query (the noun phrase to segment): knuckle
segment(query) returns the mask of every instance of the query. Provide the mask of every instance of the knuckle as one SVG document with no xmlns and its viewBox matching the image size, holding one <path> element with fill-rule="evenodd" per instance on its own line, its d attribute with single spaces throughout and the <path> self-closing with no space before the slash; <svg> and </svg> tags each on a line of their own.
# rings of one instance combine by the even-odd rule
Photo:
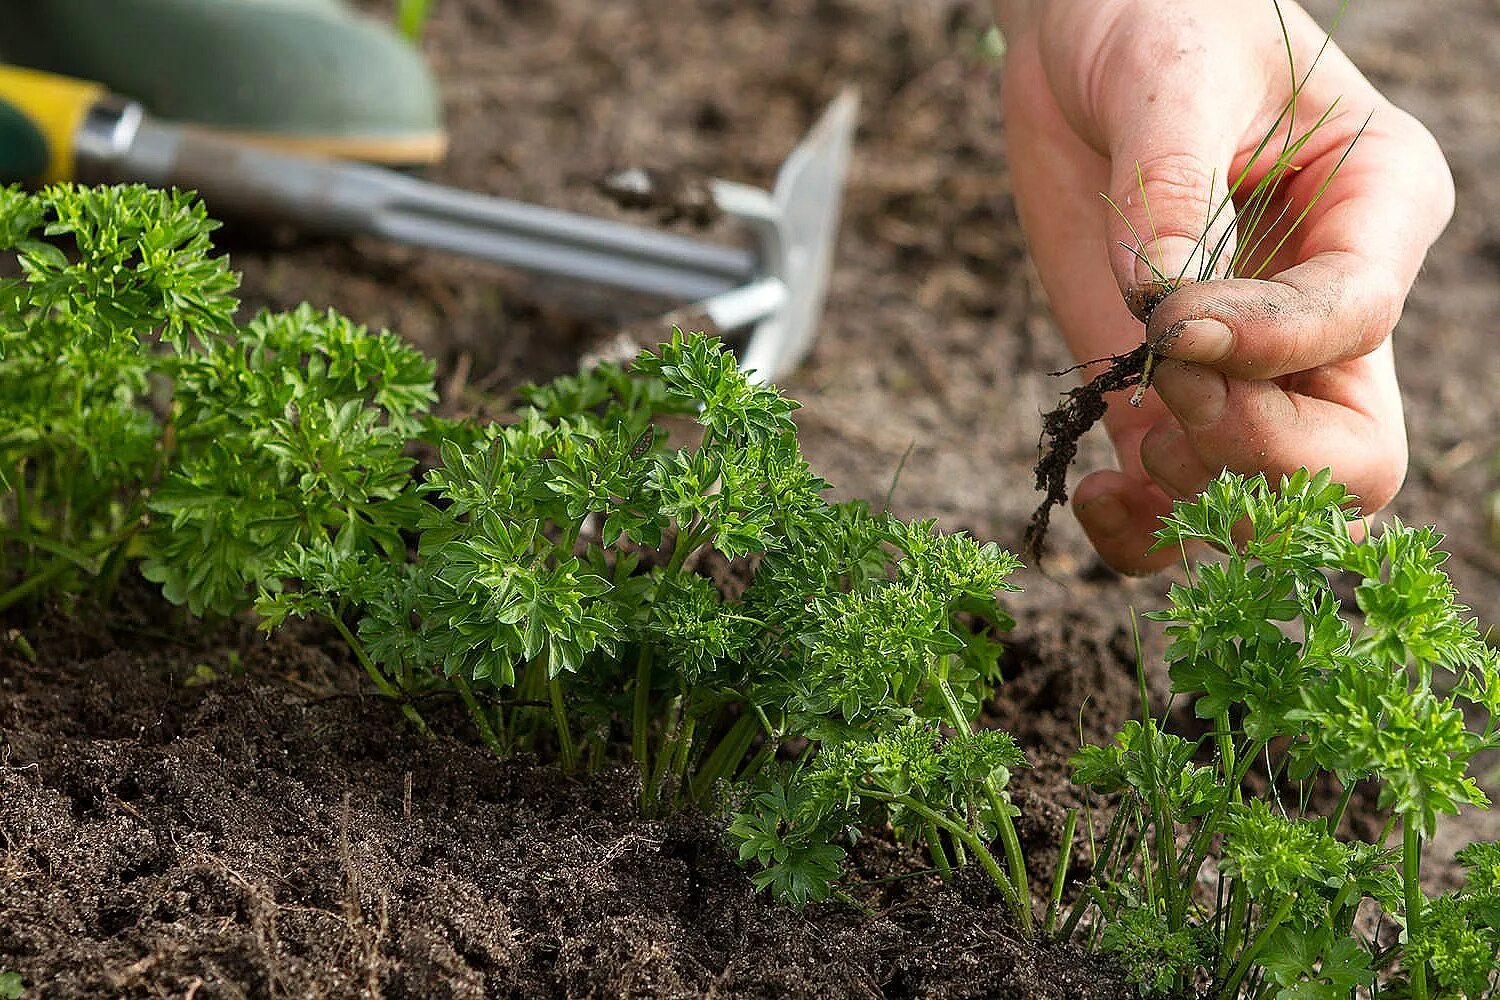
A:
<svg viewBox="0 0 1500 1000">
<path fill-rule="evenodd" d="M 1140 196 L 1142 192 L 1150 204 L 1184 209 L 1181 213 L 1174 210 L 1171 214 L 1197 219 L 1200 224 L 1217 180 L 1216 172 L 1203 158 L 1193 153 L 1170 151 L 1151 154 L 1137 159 L 1133 166 L 1139 168 L 1140 173 L 1138 179 L 1132 170 L 1128 189 L 1121 194 Z M 1198 235 L 1194 232 L 1173 235 Z"/>
<path fill-rule="evenodd" d="M 1417 199 L 1425 215 L 1436 223 L 1433 238 L 1447 225 L 1455 210 L 1456 194 L 1454 178 L 1445 154 L 1434 135 L 1417 118 L 1405 111 L 1390 105 L 1388 110 L 1391 120 L 1389 128 L 1411 160 L 1410 178 L 1419 186 Z"/>
</svg>

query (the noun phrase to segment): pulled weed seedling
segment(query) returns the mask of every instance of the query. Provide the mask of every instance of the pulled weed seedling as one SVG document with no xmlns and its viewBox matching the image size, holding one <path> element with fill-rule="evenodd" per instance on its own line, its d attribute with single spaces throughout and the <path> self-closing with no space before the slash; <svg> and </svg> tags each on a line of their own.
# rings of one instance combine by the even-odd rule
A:
<svg viewBox="0 0 1500 1000">
<path fill-rule="evenodd" d="M 1285 42 L 1291 94 L 1240 170 L 1232 178 L 1223 197 L 1206 205 L 1205 219 L 1194 250 L 1176 273 L 1168 273 L 1163 260 L 1153 260 L 1150 248 L 1159 245 L 1153 219 L 1150 233 L 1142 233 L 1106 193 L 1103 200 L 1127 225 L 1133 242 L 1120 244 L 1149 268 L 1153 281 L 1127 295 L 1127 307 L 1144 326 L 1159 304 L 1182 284 L 1225 277 L 1260 277 L 1320 200 L 1358 140 L 1359 132 L 1304 206 L 1298 209 L 1286 194 L 1282 181 L 1300 169 L 1297 160 L 1309 141 L 1325 126 L 1337 109 L 1336 101 L 1305 129 L 1297 131 L 1298 100 L 1349 3 L 1345 0 L 1313 63 L 1300 73 L 1293 59 L 1291 42 L 1279 3 L 1273 0 Z M 1132 388 L 1131 404 L 1139 406 L 1151 384 L 1152 372 L 1163 344 L 1146 342 L 1123 354 L 1087 362 L 1053 375 L 1104 365 L 1106 369 L 1084 384 L 1067 391 L 1063 403 L 1044 415 L 1035 470 L 1036 488 L 1044 494 L 1028 525 L 1022 551 L 1033 564 L 1041 559 L 1050 522 L 1051 510 L 1068 499 L 1066 478 L 1082 437 L 1107 413 L 1107 395 Z M 1152 217 L 1145 181 L 1137 164 L 1138 189 L 1148 221 Z"/>
<path fill-rule="evenodd" d="M 1358 988 L 1372 995 L 1493 997 L 1500 986 L 1500 917 L 1496 844 L 1473 844 L 1458 856 L 1469 877 L 1460 890 L 1430 899 L 1420 885 L 1421 864 L 1439 817 L 1490 805 L 1470 772 L 1477 754 L 1500 747 L 1500 654 L 1489 647 L 1441 569 L 1440 534 L 1394 522 L 1358 542 L 1350 532 L 1347 493 L 1327 476 L 1301 473 L 1272 487 L 1226 473 L 1194 502 L 1179 502 L 1158 535 L 1162 547 L 1204 541 L 1229 554 L 1225 562 L 1198 564 L 1188 583 L 1173 586 L 1168 610 L 1147 616 L 1166 624 L 1172 691 L 1192 698 L 1195 713 L 1213 727 L 1205 740 L 1184 740 L 1147 715 L 1125 727 L 1109 747 L 1085 747 L 1074 758 L 1076 782 L 1117 799 L 1113 818 L 1100 840 L 1089 825 L 1093 874 L 1062 930 L 1119 957 L 1145 993 L 1179 993 L 1209 984 L 1202 995 L 1217 997 L 1348 997 Z M 1386 822 L 1380 837 L 1363 842 L 1346 831 L 1347 810 L 1359 786 L 1368 789 Z M 1329 577 L 1352 575 L 1360 619 L 1343 606 Z"/>
</svg>

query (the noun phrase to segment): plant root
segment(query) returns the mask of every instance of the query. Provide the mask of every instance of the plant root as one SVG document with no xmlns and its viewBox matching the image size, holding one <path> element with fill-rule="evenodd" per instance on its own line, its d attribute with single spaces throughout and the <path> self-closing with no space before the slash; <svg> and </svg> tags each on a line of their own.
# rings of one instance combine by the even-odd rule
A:
<svg viewBox="0 0 1500 1000">
<path fill-rule="evenodd" d="M 1089 382 L 1066 392 L 1064 402 L 1043 416 L 1043 429 L 1038 443 L 1039 459 L 1035 466 L 1036 487 L 1045 496 L 1033 514 L 1023 540 L 1023 559 L 1036 566 L 1043 554 L 1052 508 L 1067 501 L 1066 475 L 1078 451 L 1078 441 L 1106 414 L 1105 394 L 1133 387 L 1130 404 L 1139 407 L 1149 386 L 1160 349 L 1181 334 L 1175 327 L 1156 343 L 1146 341 L 1128 353 L 1088 361 L 1050 375 L 1059 376 L 1107 362 L 1110 367 Z M 1145 326 L 1157 306 L 1181 284 L 1176 280 L 1149 282 L 1131 289 L 1124 295 L 1127 308 Z"/>
<path fill-rule="evenodd" d="M 1039 458 L 1035 466 L 1036 488 L 1045 495 L 1032 516 L 1024 537 L 1023 552 L 1026 561 L 1034 565 L 1041 561 L 1052 509 L 1068 500 L 1066 474 L 1077 454 L 1079 440 L 1103 417 L 1107 408 L 1105 394 L 1147 384 L 1153 356 L 1153 344 L 1143 343 L 1130 352 L 1085 363 L 1082 367 L 1108 362 L 1109 368 L 1085 384 L 1068 390 L 1062 403 L 1044 415 L 1042 433 L 1038 444 Z"/>
</svg>

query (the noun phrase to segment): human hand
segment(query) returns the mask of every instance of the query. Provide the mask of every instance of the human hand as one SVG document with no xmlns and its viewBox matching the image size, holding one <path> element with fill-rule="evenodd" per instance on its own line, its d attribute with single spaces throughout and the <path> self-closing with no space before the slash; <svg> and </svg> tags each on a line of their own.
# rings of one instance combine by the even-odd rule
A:
<svg viewBox="0 0 1500 1000">
<path fill-rule="evenodd" d="M 1265 261 L 1259 276 L 1185 284 L 1155 306 L 1143 335 L 1166 357 L 1155 369 L 1152 391 L 1137 409 L 1116 394 L 1105 417 L 1121 468 L 1088 474 L 1073 491 L 1074 511 L 1104 561 L 1125 572 L 1150 572 L 1180 558 L 1172 551 L 1147 554 L 1159 517 L 1224 469 L 1276 478 L 1299 468 L 1331 468 L 1372 513 L 1389 503 L 1406 475 L 1407 447 L 1390 337 L 1423 258 L 1453 212 L 1453 183 L 1440 149 L 1419 122 L 1387 102 L 1331 43 L 1298 94 L 1291 129 L 1301 137 L 1335 101 L 1339 107 L 1301 149 L 1256 232 L 1237 234 L 1252 271 Z M 1326 33 L 1294 3 L 1282 2 L 1286 37 L 1271 0 L 995 0 L 1008 45 L 1002 95 L 1008 151 L 1018 213 L 1055 316 L 1074 355 L 1080 362 L 1126 352 L 1142 341 L 1143 329 L 1124 302 L 1138 302 L 1152 289 L 1153 271 L 1195 277 L 1205 257 L 1199 237 L 1228 188 L 1244 172 L 1237 202 L 1267 173 L 1285 141 L 1285 120 L 1258 159 L 1255 153 L 1294 93 L 1287 40 L 1300 80 L 1325 44 Z M 1226 211 L 1211 226 L 1210 245 L 1234 223 Z M 1309 203 L 1313 206 L 1284 243 L 1281 239 Z"/>
</svg>

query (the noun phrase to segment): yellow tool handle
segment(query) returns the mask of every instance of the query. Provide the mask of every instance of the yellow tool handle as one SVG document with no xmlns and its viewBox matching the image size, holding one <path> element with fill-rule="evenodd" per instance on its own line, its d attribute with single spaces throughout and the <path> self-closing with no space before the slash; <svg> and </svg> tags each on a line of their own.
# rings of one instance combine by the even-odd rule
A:
<svg viewBox="0 0 1500 1000">
<path fill-rule="evenodd" d="M 47 182 L 71 181 L 75 174 L 74 142 L 84 116 L 106 93 L 105 88 L 98 84 L 34 70 L 0 65 L 0 98 L 22 114 L 41 134 L 47 146 L 47 166 L 40 179 Z"/>
</svg>

